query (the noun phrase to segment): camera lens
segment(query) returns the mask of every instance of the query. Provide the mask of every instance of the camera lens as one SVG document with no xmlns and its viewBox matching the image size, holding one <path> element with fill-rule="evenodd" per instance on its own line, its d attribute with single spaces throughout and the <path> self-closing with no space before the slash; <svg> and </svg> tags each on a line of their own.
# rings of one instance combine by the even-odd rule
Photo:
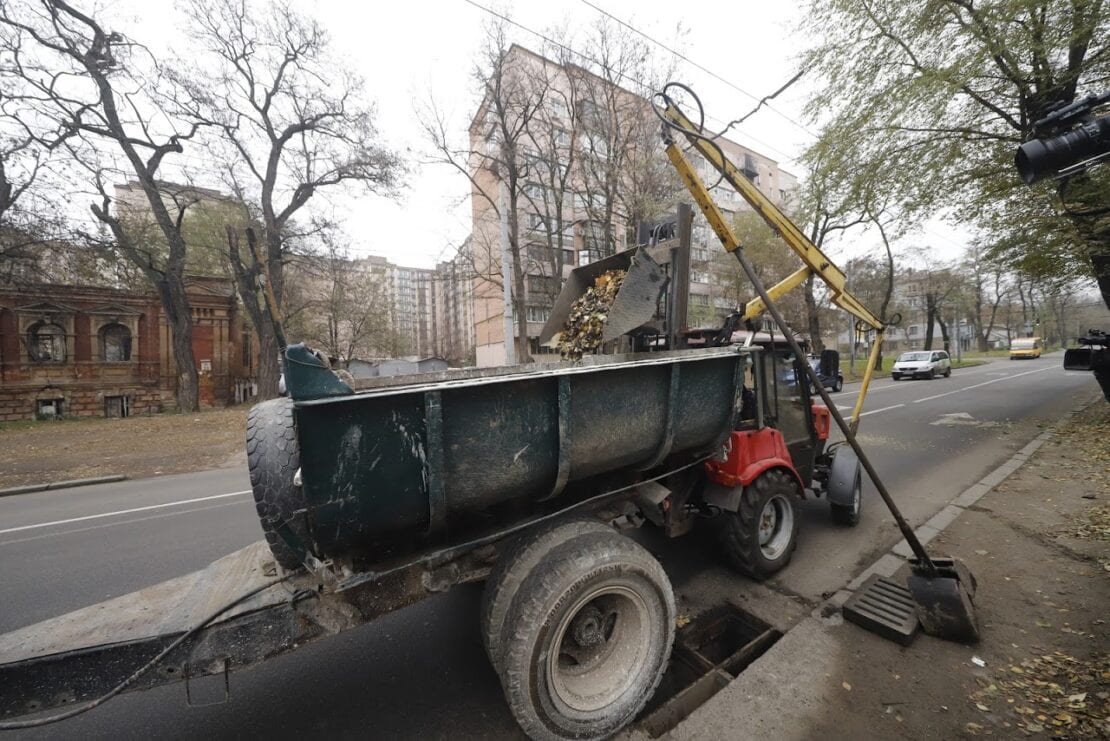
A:
<svg viewBox="0 0 1110 741">
<path fill-rule="evenodd" d="M 1072 165 L 1110 151 L 1110 116 L 1104 116 L 1086 122 L 1077 128 L 1056 136 L 1030 140 L 1019 147 L 1015 157 L 1015 164 L 1024 183 L 1029 185 Z"/>
</svg>

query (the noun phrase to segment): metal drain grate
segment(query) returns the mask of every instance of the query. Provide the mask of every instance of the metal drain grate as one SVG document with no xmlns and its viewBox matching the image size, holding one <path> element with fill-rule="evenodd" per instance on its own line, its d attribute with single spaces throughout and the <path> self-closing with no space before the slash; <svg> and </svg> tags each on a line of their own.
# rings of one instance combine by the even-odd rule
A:
<svg viewBox="0 0 1110 741">
<path fill-rule="evenodd" d="M 657 738 L 672 729 L 725 686 L 772 646 L 783 634 L 754 616 L 729 603 L 706 612 L 678 631 L 669 668 L 638 726 L 652 738 Z"/>
<path fill-rule="evenodd" d="M 874 574 L 843 604 L 842 611 L 845 619 L 863 628 L 902 645 L 910 645 L 917 631 L 919 624 L 912 595 L 906 586 L 886 577 Z"/>
</svg>

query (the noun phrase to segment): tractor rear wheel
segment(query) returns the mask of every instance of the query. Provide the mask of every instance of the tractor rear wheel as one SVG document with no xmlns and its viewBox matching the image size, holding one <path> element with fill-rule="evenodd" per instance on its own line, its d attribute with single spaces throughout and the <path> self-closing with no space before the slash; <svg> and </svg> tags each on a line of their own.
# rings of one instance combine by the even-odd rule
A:
<svg viewBox="0 0 1110 741">
<path fill-rule="evenodd" d="M 766 579 L 781 570 L 789 563 L 796 546 L 800 519 L 797 510 L 799 495 L 797 483 L 788 473 L 780 469 L 772 469 L 759 476 L 753 483 L 743 488 L 737 512 L 722 512 L 719 518 L 721 522 L 719 540 L 724 557 L 733 568 L 757 580 Z"/>
</svg>

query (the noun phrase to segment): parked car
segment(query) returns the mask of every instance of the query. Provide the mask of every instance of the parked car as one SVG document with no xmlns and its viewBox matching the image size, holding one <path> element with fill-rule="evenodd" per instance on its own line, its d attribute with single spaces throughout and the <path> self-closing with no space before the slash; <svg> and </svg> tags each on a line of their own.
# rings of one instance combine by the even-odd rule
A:
<svg viewBox="0 0 1110 741">
<path fill-rule="evenodd" d="M 948 353 L 944 351 L 912 351 L 901 354 L 894 363 L 891 374 L 892 379 L 896 381 L 905 376 L 912 377 L 935 378 L 938 374 L 947 377 L 951 375 L 951 363 Z"/>
<path fill-rule="evenodd" d="M 1042 347 L 1042 341 L 1040 337 L 1013 338 L 1010 348 L 1009 355 L 1011 360 L 1026 358 L 1032 359 L 1041 357 Z"/>
</svg>

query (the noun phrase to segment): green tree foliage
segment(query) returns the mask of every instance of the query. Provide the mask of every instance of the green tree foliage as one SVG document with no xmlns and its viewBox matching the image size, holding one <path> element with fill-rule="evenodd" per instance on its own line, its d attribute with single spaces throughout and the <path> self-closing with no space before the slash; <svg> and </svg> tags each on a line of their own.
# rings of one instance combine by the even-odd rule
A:
<svg viewBox="0 0 1110 741">
<path fill-rule="evenodd" d="M 810 114 L 825 127 L 819 145 L 849 180 L 880 176 L 902 219 L 928 217 L 941 210 L 981 228 L 991 238 L 994 250 L 1029 272 L 1063 275 L 1091 274 L 1089 255 L 1110 252 L 1110 224 L 1100 231 L 1087 228 L 1061 202 L 1055 182 L 1028 188 L 1022 185 L 1012 165 L 1016 146 L 1030 137 L 1033 124 L 1055 103 L 1105 89 L 1110 82 L 1106 11 L 1103 0 L 923 0 L 811 0 L 807 23 L 808 36 L 819 40 L 803 57 L 803 65 L 820 77 L 819 91 L 810 102 Z M 1105 167 L 1070 182 L 1085 203 L 1110 202 L 1110 175 Z"/>
</svg>

